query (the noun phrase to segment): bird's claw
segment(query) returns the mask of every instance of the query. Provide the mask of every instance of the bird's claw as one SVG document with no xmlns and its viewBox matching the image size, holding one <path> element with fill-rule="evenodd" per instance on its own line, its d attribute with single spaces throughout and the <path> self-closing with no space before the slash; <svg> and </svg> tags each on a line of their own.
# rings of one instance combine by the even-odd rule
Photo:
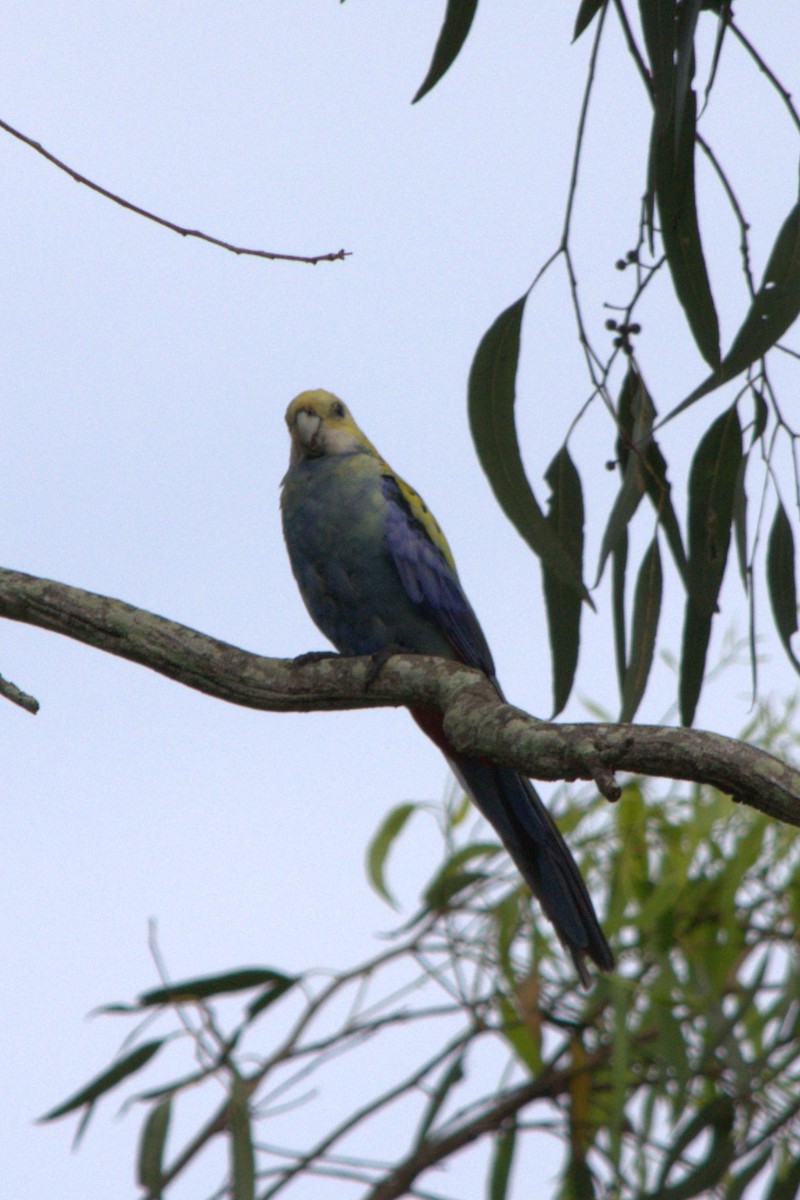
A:
<svg viewBox="0 0 800 1200">
<path fill-rule="evenodd" d="M 370 664 L 367 671 L 367 675 L 365 685 L 368 690 L 376 681 L 381 671 L 388 660 L 396 654 L 402 652 L 396 645 L 388 645 L 370 656 Z"/>
<path fill-rule="evenodd" d="M 337 652 L 328 650 L 312 651 L 301 654 L 293 658 L 292 663 L 294 667 L 301 667 L 327 659 L 341 657 Z"/>
</svg>

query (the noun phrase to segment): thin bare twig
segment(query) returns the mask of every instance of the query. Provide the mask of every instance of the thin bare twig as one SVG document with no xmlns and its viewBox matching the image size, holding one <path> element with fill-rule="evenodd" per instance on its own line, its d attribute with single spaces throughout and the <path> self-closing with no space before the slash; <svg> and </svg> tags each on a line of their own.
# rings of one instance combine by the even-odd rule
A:
<svg viewBox="0 0 800 1200">
<path fill-rule="evenodd" d="M 702 150 L 719 178 L 739 225 L 740 233 L 740 249 L 743 268 L 751 298 L 755 295 L 755 287 L 751 271 L 748 233 L 750 226 L 742 210 L 735 192 L 721 164 L 709 143 L 697 131 L 694 138 Z"/>
<path fill-rule="evenodd" d="M 298 255 L 241 247 L 198 230 L 179 225 L 131 202 L 91 180 L 58 158 L 32 138 L 0 119 L 0 128 L 35 151 L 78 183 L 103 196 L 116 204 L 182 236 L 195 238 L 220 247 L 234 254 L 274 260 L 298 262 L 314 265 L 319 263 L 343 260 L 352 252 L 342 250 L 311 256 Z"/>
<path fill-rule="evenodd" d="M 646 90 L 652 101 L 654 90 L 652 77 L 635 38 L 623 4 L 620 0 L 614 0 L 615 7 L 629 52 L 636 66 Z"/>
<path fill-rule="evenodd" d="M 298 1041 L 317 1015 L 337 993 L 349 983 L 363 976 L 368 976 L 385 964 L 406 954 L 417 939 L 425 935 L 435 919 L 434 913 L 411 938 L 375 956 L 370 960 L 351 970 L 338 974 L 315 996 L 310 998 L 305 1008 L 286 1036 L 273 1052 L 246 1081 L 251 1096 L 274 1068 L 293 1055 Z M 229 1100 L 219 1106 L 208 1120 L 175 1157 L 162 1174 L 161 1185 L 163 1190 L 192 1162 L 208 1143 L 227 1129 L 229 1118 Z"/>
<path fill-rule="evenodd" d="M 524 1083 L 498 1097 L 493 1097 L 491 1104 L 447 1134 L 424 1141 L 404 1160 L 395 1167 L 368 1195 L 367 1200 L 397 1200 L 406 1194 L 417 1177 L 432 1166 L 445 1160 L 461 1149 L 489 1133 L 496 1132 L 506 1120 L 537 1099 L 552 1098 L 564 1093 L 576 1074 L 592 1070 L 609 1058 L 609 1047 L 604 1047 L 591 1055 L 578 1069 L 571 1066 L 560 1070 L 546 1069 L 536 1079 Z"/>
<path fill-rule="evenodd" d="M 569 245 L 572 219 L 577 192 L 580 165 L 588 118 L 590 101 L 595 81 L 600 48 L 607 9 L 605 6 L 601 12 L 590 56 L 576 134 L 560 245 L 559 249 L 564 257 L 575 318 L 578 330 L 578 338 L 584 352 L 590 377 L 595 389 L 594 394 L 598 393 L 613 414 L 613 405 L 602 378 L 598 378 L 596 371 L 602 368 L 602 362 L 592 346 L 586 328 L 578 294 L 578 282 Z"/>
<path fill-rule="evenodd" d="M 784 86 L 734 20 L 731 20 L 728 26 L 760 71 L 764 74 L 780 97 L 787 109 L 796 128 L 800 133 L 800 116 L 792 101 L 792 95 Z"/>
<path fill-rule="evenodd" d="M 269 1200 L 284 1188 L 290 1181 L 329 1149 L 333 1145 L 365 1120 L 407 1092 L 418 1087 L 424 1078 L 449 1057 L 461 1046 L 465 1045 L 486 1031 L 472 1027 L 459 1035 L 396 1085 L 384 1091 L 377 1097 L 355 1111 L 326 1135 L 294 1165 L 286 1170 L 280 1180 L 260 1196 L 258 1200 Z"/>
</svg>

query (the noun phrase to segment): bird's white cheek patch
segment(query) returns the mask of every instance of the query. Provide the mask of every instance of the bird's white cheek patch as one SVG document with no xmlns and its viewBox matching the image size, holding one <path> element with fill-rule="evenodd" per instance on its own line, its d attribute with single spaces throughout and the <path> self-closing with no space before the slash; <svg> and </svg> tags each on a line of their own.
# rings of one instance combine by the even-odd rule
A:
<svg viewBox="0 0 800 1200">
<path fill-rule="evenodd" d="M 326 428 L 326 439 L 325 444 L 328 455 L 346 455 L 358 450 L 361 446 L 358 437 L 350 430 L 341 428 L 330 427 Z"/>
<path fill-rule="evenodd" d="M 321 419 L 319 415 L 301 411 L 297 412 L 296 423 L 296 427 L 299 438 L 304 445 L 310 445 L 319 430 L 321 423 Z"/>
</svg>

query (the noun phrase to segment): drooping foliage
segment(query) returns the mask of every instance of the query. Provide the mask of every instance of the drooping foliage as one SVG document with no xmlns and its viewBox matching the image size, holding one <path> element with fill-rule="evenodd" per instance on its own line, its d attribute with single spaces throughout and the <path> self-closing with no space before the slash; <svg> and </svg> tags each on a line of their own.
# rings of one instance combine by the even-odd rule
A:
<svg viewBox="0 0 800 1200">
<path fill-rule="evenodd" d="M 758 576 L 765 579 L 777 630 L 793 664 L 794 537 L 800 518 L 798 477 L 779 479 L 773 467 L 783 447 L 793 452 L 796 433 L 783 412 L 769 369 L 777 353 L 799 354 L 782 341 L 800 313 L 800 202 L 794 203 L 776 233 L 758 285 L 751 271 L 751 227 L 725 165 L 704 133 L 704 121 L 724 57 L 735 47 L 750 70 L 741 85 L 776 94 L 785 111 L 786 138 L 775 140 L 774 157 L 794 172 L 800 149 L 800 119 L 788 89 L 773 75 L 726 0 L 638 0 L 582 0 L 573 27 L 576 42 L 594 35 L 561 242 L 527 291 L 497 317 L 477 347 L 469 380 L 469 416 L 478 456 L 501 507 L 540 560 L 543 572 L 553 669 L 554 714 L 564 709 L 578 667 L 582 605 L 563 601 L 568 592 L 586 599 L 588 569 L 583 559 L 582 470 L 589 473 L 597 464 L 577 464 L 554 434 L 553 459 L 560 469 L 547 472 L 551 511 L 548 519 L 525 472 L 515 419 L 518 406 L 536 406 L 536 396 L 516 394 L 525 308 L 544 273 L 564 259 L 576 317 L 576 352 L 585 358 L 593 400 L 608 409 L 609 448 L 615 443 L 620 490 L 607 515 L 593 511 L 602 544 L 597 584 L 610 557 L 615 572 L 610 620 L 616 645 L 622 719 L 631 721 L 645 692 L 656 643 L 665 565 L 660 549 L 667 548 L 683 593 L 684 616 L 678 690 L 681 721 L 692 725 L 702 689 L 706 659 L 732 540 L 737 545 L 742 583 L 751 611 Z M 591 331 L 598 315 L 581 309 L 570 221 L 587 134 L 585 118 L 612 22 L 619 23 L 651 117 L 648 155 L 631 189 L 645 192 L 640 219 L 624 255 L 609 253 L 632 279 L 628 300 L 618 304 L 616 280 L 606 306 L 622 314 L 602 323 L 615 334 L 610 352 L 596 348 Z M 698 353 L 698 383 L 683 399 L 660 401 L 661 419 L 645 382 L 648 364 L 672 353 L 653 328 L 643 340 L 636 317 L 646 288 L 663 271 L 669 272 L 675 299 Z M 712 166 L 702 186 L 716 188 L 731 209 L 741 244 L 712 250 L 741 262 L 739 329 L 724 347 L 698 214 L 702 200 L 696 163 L 701 156 Z M 720 407 L 708 401 L 706 430 L 681 448 L 682 462 L 691 464 L 683 522 L 676 517 L 666 461 L 655 431 L 731 383 Z M 474 22 L 477 5 L 449 2 L 434 61 L 416 100 L 436 85 L 455 60 Z M 656 515 L 656 529 L 637 565 L 629 555 L 628 529 L 645 495 Z M 698 40 L 714 33 L 702 98 L 696 87 Z M 635 576 L 631 620 L 626 609 L 627 575 Z M 768 552 L 759 534 L 774 513 Z M 747 516 L 750 498 L 756 498 L 757 520 L 749 530 Z M 755 676 L 756 621 L 751 620 L 751 659 Z M 600 206 L 593 237 L 604 237 Z M 572 526 L 565 528 L 567 480 Z M 586 412 L 584 395 L 574 406 Z"/>
</svg>

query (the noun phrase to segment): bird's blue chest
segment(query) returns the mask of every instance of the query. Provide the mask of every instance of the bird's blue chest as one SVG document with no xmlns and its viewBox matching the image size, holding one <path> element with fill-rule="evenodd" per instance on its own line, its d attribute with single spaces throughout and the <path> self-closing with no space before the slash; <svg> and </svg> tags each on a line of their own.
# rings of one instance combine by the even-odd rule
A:
<svg viewBox="0 0 800 1200">
<path fill-rule="evenodd" d="M 397 628 L 410 604 L 385 547 L 386 502 L 381 487 L 380 464 L 361 461 L 359 455 L 354 460 L 326 458 L 308 460 L 292 469 L 285 480 L 282 501 L 283 528 L 292 567 L 308 610 L 317 625 L 341 652 L 351 654 L 375 653 L 395 642 Z"/>
</svg>

